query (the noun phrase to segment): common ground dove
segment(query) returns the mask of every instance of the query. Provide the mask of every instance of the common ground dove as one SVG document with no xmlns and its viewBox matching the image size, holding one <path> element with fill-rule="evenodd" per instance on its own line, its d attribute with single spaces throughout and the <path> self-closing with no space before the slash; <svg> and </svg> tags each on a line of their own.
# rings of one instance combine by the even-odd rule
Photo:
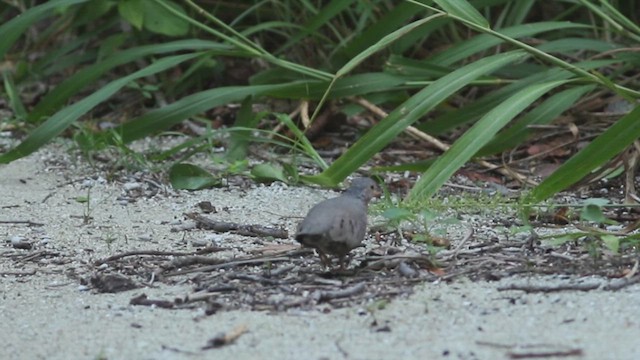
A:
<svg viewBox="0 0 640 360">
<path fill-rule="evenodd" d="M 306 247 L 315 248 L 325 266 L 329 266 L 331 262 L 326 255 L 330 254 L 338 256 L 340 268 L 344 270 L 344 261 L 347 254 L 354 248 L 360 246 L 366 234 L 367 218 L 367 206 L 372 197 L 378 193 L 378 186 L 371 178 L 355 178 L 350 186 L 341 196 L 323 201 L 311 208 L 304 220 L 299 225 L 295 239 Z"/>
</svg>

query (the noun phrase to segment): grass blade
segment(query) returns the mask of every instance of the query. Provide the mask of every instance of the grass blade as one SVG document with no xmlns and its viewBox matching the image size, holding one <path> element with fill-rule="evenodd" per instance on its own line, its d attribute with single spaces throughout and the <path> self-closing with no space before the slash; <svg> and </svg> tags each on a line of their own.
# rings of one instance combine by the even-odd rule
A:
<svg viewBox="0 0 640 360">
<path fill-rule="evenodd" d="M 637 139 L 640 137 L 640 106 L 636 106 L 634 110 L 620 119 L 578 153 L 569 159 L 550 176 L 537 186 L 530 194 L 530 201 L 535 202 L 541 201 L 551 196 L 556 193 L 565 189 L 574 184 L 592 171 L 596 169 L 624 150 Z"/>
<path fill-rule="evenodd" d="M 0 51 L 0 59 L 4 58 L 7 51 L 14 43 L 26 30 L 28 28 L 36 22 L 42 19 L 55 14 L 52 10 L 56 8 L 78 4 L 88 1 L 89 0 L 53 0 L 31 8 L 23 13 L 4 24 L 0 28 Z"/>
<path fill-rule="evenodd" d="M 417 93 L 391 113 L 384 119 L 370 130 L 340 157 L 327 169 L 321 174 L 307 178 L 307 180 L 330 186 L 335 186 L 356 170 L 390 142 L 408 126 L 412 124 L 454 93 L 478 77 L 496 70 L 507 64 L 521 59 L 527 56 L 522 52 L 516 51 L 496 55 L 485 58 L 461 68 L 441 78 Z"/>
<path fill-rule="evenodd" d="M 157 44 L 142 46 L 125 50 L 111 56 L 100 62 L 80 70 L 60 84 L 43 98 L 30 113 L 28 119 L 31 121 L 37 121 L 41 118 L 51 114 L 65 104 L 69 98 L 81 90 L 86 86 L 94 82 L 98 79 L 105 73 L 117 66 L 131 62 L 149 55 L 158 55 L 171 52 L 184 51 L 209 50 L 211 55 L 240 55 L 228 46 L 213 42 L 197 40 L 182 40 L 161 44 Z"/>
<path fill-rule="evenodd" d="M 435 4 L 436 3 L 451 16 L 457 17 L 463 19 L 481 27 L 489 28 L 489 24 L 487 20 L 469 3 L 465 0 L 434 0 Z"/>
<path fill-rule="evenodd" d="M 59 111 L 37 128 L 33 130 L 25 140 L 5 154 L 0 155 L 0 163 L 7 163 L 30 154 L 61 133 L 74 122 L 83 115 L 90 111 L 94 107 L 109 98 L 130 82 L 136 79 L 148 76 L 168 69 L 174 67 L 178 64 L 198 56 L 200 54 L 189 54 L 163 58 L 148 66 L 130 75 L 113 81 L 78 102 Z"/>
<path fill-rule="evenodd" d="M 567 81 L 555 81 L 548 83 L 536 84 L 528 87 L 515 94 L 488 113 L 468 130 L 428 169 L 414 186 L 408 197 L 409 201 L 420 200 L 431 196 L 461 167 L 470 159 L 486 144 L 494 137 L 497 132 L 505 126 L 516 116 L 541 96 Z"/>
</svg>

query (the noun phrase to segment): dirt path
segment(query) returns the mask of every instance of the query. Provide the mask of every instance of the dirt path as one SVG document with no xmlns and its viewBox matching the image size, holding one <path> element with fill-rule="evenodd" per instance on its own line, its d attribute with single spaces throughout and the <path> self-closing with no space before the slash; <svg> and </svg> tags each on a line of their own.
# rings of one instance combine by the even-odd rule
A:
<svg viewBox="0 0 640 360">
<path fill-rule="evenodd" d="M 218 212 L 209 215 L 219 220 L 280 227 L 292 233 L 298 220 L 312 204 L 331 195 L 324 191 L 280 185 L 256 186 L 246 190 L 215 189 L 196 192 L 178 192 L 148 182 L 140 174 L 116 181 L 102 180 L 84 166 L 74 167 L 64 153 L 52 146 L 33 155 L 0 168 L 0 221 L 30 221 L 34 223 L 1 223 L 0 275 L 0 359 L 197 359 L 214 358 L 255 359 L 483 359 L 533 358 L 584 359 L 636 359 L 640 357 L 640 284 L 613 291 L 602 290 L 523 293 L 519 291 L 499 291 L 500 286 L 519 285 L 588 284 L 606 280 L 593 277 L 580 279 L 564 276 L 512 277 L 495 282 L 476 282 L 460 279 L 448 284 L 431 278 L 389 301 L 376 301 L 374 294 L 366 301 L 340 308 L 328 302 L 276 312 L 248 310 L 246 298 L 236 310 L 225 310 L 229 296 L 220 298 L 222 309 L 206 316 L 211 309 L 201 302 L 179 309 L 129 305 L 131 298 L 144 293 L 151 299 L 171 300 L 193 294 L 194 284 L 203 279 L 194 277 L 140 284 L 143 273 L 130 262 L 95 264 L 96 260 L 127 251 L 148 250 L 191 252 L 208 244 L 226 249 L 214 255 L 226 259 L 272 248 L 282 249 L 296 244 L 291 239 L 269 240 L 200 230 L 171 231 L 185 225 L 184 213 L 194 211 L 200 201 L 210 201 Z M 87 280 L 92 273 L 110 271 L 137 274 L 138 288 L 116 293 L 98 293 Z M 209 340 L 223 334 L 230 336 L 237 334 L 235 342 L 216 348 L 203 350 Z M 296 272 L 314 268 L 316 260 L 312 255 L 295 257 Z M 31 243 L 32 249 L 14 249 L 11 241 Z M 230 273 L 222 269 L 207 274 L 208 279 Z M 322 280 L 330 284 L 350 281 L 348 277 Z M 76 200 L 89 195 L 90 205 Z"/>
</svg>

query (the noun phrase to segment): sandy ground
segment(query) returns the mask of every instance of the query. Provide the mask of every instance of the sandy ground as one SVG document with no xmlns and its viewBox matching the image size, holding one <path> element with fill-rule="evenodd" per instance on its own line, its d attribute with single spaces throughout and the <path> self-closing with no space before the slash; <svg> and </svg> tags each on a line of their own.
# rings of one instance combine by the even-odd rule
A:
<svg viewBox="0 0 640 360">
<path fill-rule="evenodd" d="M 30 220 L 44 226 L 10 223 L 0 224 L 0 272 L 5 273 L 0 279 L 0 359 L 194 359 L 217 358 L 252 359 L 482 359 L 536 358 L 555 359 L 640 359 L 640 285 L 634 285 L 615 292 L 598 290 L 586 292 L 569 291 L 547 294 L 497 290 L 500 286 L 516 283 L 548 284 L 599 280 L 569 278 L 562 276 L 534 277 L 514 277 L 495 282 L 474 282 L 460 279 L 452 283 L 436 282 L 418 285 L 414 294 L 396 299 L 381 309 L 366 305 L 339 309 L 321 307 L 312 311 L 293 310 L 283 313 L 248 311 L 223 311 L 207 317 L 200 308 L 174 310 L 128 305 L 132 297 L 143 292 L 151 297 L 170 299 L 185 295 L 191 289 L 186 285 L 163 285 L 113 294 L 100 294 L 81 284 L 71 275 L 81 272 L 95 259 L 134 249 L 190 250 L 194 242 L 213 241 L 220 245 L 247 247 L 256 246 L 254 242 L 240 236 L 214 235 L 205 232 L 175 233 L 169 230 L 200 201 L 210 201 L 218 208 L 229 209 L 218 213 L 221 219 L 285 227 L 292 233 L 298 220 L 290 217 L 303 215 L 312 204 L 334 194 L 316 189 L 288 187 L 280 184 L 255 186 L 247 190 L 216 189 L 194 192 L 168 191 L 164 194 L 127 201 L 136 189 L 135 180 L 125 187 L 122 181 L 112 182 L 93 176 L 86 166 L 72 166 L 64 153 L 53 146 L 8 165 L 0 165 L 0 221 Z M 208 340 L 221 333 L 229 333 L 244 327 L 248 330 L 233 343 L 219 348 L 203 350 Z M 32 262 L 19 261 L 15 256 L 44 250 L 59 254 Z M 16 236 L 33 243 L 35 250 L 15 250 L 10 243 Z M 87 212 L 85 204 L 75 200 L 86 195 L 90 184 L 90 222 L 85 225 L 82 216 Z M 19 272 L 31 275 L 5 274 Z"/>
</svg>

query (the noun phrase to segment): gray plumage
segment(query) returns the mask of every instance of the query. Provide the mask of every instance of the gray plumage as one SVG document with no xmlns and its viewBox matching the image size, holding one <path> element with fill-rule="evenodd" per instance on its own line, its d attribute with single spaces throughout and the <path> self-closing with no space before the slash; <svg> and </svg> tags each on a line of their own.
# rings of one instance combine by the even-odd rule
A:
<svg viewBox="0 0 640 360">
<path fill-rule="evenodd" d="M 306 247 L 315 248 L 325 266 L 331 265 L 326 254 L 331 254 L 339 257 L 340 268 L 344 268 L 344 259 L 351 250 L 361 245 L 366 233 L 367 219 L 367 206 L 369 201 L 378 191 L 378 186 L 371 178 L 357 178 L 352 181 L 351 185 L 341 196 L 323 201 L 311 208 L 304 220 L 299 225 L 295 239 Z"/>
</svg>

